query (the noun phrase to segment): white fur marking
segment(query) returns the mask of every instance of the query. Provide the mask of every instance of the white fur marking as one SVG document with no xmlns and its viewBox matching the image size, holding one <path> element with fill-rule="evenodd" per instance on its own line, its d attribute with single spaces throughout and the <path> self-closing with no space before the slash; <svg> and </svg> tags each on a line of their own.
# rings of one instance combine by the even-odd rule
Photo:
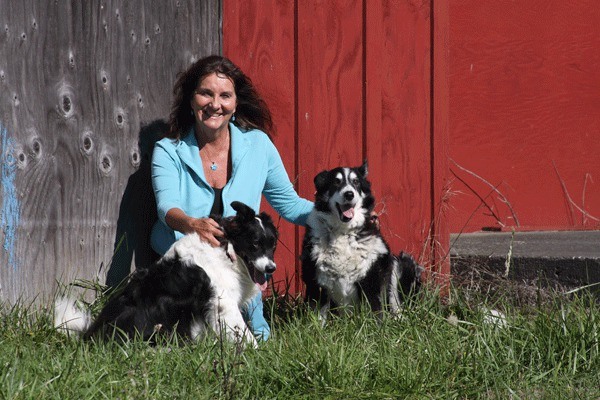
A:
<svg viewBox="0 0 600 400">
<path fill-rule="evenodd" d="M 267 232 L 266 231 L 261 219 L 259 217 L 255 217 L 255 218 L 258 222 L 263 231 L 263 232 Z"/>
<path fill-rule="evenodd" d="M 394 259 L 391 277 L 391 281 L 388 290 L 389 305 L 392 313 L 396 314 L 400 312 L 401 303 L 399 293 L 399 288 L 400 270 L 400 266 L 398 260 Z"/>
</svg>

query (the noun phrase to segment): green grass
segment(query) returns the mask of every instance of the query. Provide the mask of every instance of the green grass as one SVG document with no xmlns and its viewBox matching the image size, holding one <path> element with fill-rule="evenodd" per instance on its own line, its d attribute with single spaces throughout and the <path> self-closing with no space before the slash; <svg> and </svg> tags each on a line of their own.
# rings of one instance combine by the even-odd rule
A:
<svg viewBox="0 0 600 400">
<path fill-rule="evenodd" d="M 257 398 L 304 399 L 383 399 L 522 398 L 527 399 L 600 398 L 599 311 L 597 304 L 587 296 L 566 299 L 557 294 L 552 300 L 526 308 L 512 307 L 509 299 L 496 299 L 492 306 L 474 300 L 459 289 L 454 291 L 446 306 L 434 294 L 424 293 L 398 320 L 387 317 L 378 322 L 366 312 L 359 312 L 348 318 L 331 318 L 323 328 L 315 315 L 300 303 L 270 299 L 265 303 L 271 314 L 273 337 L 258 349 L 240 350 L 231 345 L 223 345 L 209 338 L 193 345 L 180 346 L 175 338 L 159 347 L 150 347 L 140 341 L 126 344 L 84 342 L 63 336 L 52 329 L 49 311 L 31 306 L 0 306 L 0 399 L 174 399 Z M 507 317 L 507 326 L 503 327 L 485 322 L 487 307 L 503 310 Z"/>
</svg>

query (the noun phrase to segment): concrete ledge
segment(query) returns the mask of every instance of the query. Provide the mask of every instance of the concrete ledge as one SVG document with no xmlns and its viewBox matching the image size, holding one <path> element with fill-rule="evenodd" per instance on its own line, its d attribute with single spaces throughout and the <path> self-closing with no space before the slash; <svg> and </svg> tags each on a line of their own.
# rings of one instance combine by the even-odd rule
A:
<svg viewBox="0 0 600 400">
<path fill-rule="evenodd" d="M 467 268 L 482 269 L 511 279 L 548 287 L 576 288 L 600 282 L 600 231 L 588 231 L 566 232 L 547 231 L 543 232 L 503 232 L 487 232 L 451 235 L 451 259 L 453 273 L 462 273 Z M 504 275 L 507 270 L 506 260 L 511 259 L 508 268 L 508 275 Z M 594 289 L 600 290 L 600 285 Z"/>
</svg>

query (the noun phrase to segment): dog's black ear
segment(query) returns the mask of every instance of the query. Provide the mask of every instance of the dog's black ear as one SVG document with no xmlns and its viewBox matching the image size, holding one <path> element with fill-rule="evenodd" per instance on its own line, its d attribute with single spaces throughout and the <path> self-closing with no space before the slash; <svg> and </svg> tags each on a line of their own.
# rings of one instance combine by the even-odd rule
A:
<svg viewBox="0 0 600 400">
<path fill-rule="evenodd" d="M 318 193 L 324 187 L 327 181 L 327 176 L 329 172 L 330 171 L 324 170 L 315 176 L 314 181 L 315 187 Z"/>
<path fill-rule="evenodd" d="M 246 220 L 253 219 L 256 215 L 255 211 L 250 207 L 243 203 L 238 201 L 235 201 L 231 203 L 231 207 L 237 212 L 236 216 L 242 219 L 242 220 Z"/>
<path fill-rule="evenodd" d="M 263 223 L 267 224 L 274 225 L 274 223 L 272 217 L 267 213 L 263 211 L 258 216 L 263 222 Z"/>
<path fill-rule="evenodd" d="M 368 174 L 368 164 L 366 158 L 363 163 L 360 167 L 357 168 L 358 173 L 364 178 L 366 178 Z"/>
<path fill-rule="evenodd" d="M 261 212 L 258 216 L 261 220 L 265 228 L 272 229 L 274 234 L 275 234 L 275 237 L 278 237 L 278 231 L 276 226 L 275 225 L 271 216 L 265 212 Z"/>
</svg>

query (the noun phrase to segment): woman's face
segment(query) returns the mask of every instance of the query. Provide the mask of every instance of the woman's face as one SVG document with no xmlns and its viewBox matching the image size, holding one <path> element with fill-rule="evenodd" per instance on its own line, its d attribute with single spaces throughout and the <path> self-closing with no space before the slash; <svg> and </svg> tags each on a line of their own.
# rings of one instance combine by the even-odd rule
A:
<svg viewBox="0 0 600 400">
<path fill-rule="evenodd" d="M 233 81 L 224 74 L 211 73 L 203 78 L 196 88 L 191 101 L 191 105 L 198 127 L 202 130 L 208 132 L 216 132 L 227 128 L 229 122 L 236 109 L 237 101 Z"/>
</svg>

